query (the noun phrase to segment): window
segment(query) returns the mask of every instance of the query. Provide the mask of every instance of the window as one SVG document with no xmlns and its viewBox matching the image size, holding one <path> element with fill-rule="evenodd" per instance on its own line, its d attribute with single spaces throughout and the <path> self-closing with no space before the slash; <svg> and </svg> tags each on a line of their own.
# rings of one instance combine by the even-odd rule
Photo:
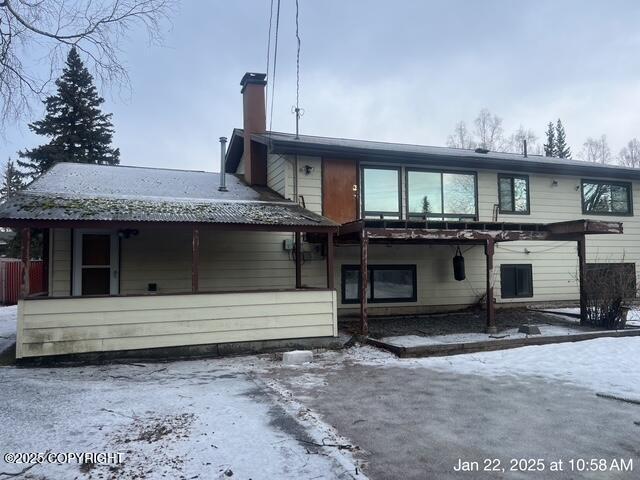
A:
<svg viewBox="0 0 640 480">
<path fill-rule="evenodd" d="M 363 197 L 363 210 L 365 218 L 385 218 L 400 219 L 400 178 L 399 169 L 395 168 L 371 168 L 367 167 L 362 169 Z"/>
<path fill-rule="evenodd" d="M 503 264 L 501 267 L 501 294 L 502 298 L 533 297 L 533 291 L 532 268 L 531 264 L 513 264 L 509 265 Z"/>
<path fill-rule="evenodd" d="M 614 182 L 590 180 L 582 180 L 582 201 L 583 213 L 588 214 L 617 215 L 632 215 L 632 195 L 631 184 L 622 182 Z"/>
<path fill-rule="evenodd" d="M 498 188 L 500 213 L 505 214 L 530 214 L 529 203 L 529 182 L 527 176 L 508 175 L 498 174 Z"/>
<path fill-rule="evenodd" d="M 475 173 L 439 172 L 416 170 L 407 170 L 407 202 L 409 215 L 442 220 L 476 219 L 477 215 L 476 206 L 476 178 Z"/>
<path fill-rule="evenodd" d="M 372 303 L 413 302 L 417 301 L 416 290 L 416 265 L 370 265 L 368 272 L 367 300 Z M 342 303 L 360 303 L 360 265 L 342 265 Z"/>
</svg>

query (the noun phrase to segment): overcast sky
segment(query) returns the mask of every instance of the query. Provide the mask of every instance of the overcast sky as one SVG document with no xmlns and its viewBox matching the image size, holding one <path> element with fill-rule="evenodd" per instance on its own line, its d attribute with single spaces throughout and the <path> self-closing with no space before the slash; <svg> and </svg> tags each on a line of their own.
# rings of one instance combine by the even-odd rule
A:
<svg viewBox="0 0 640 480">
<path fill-rule="evenodd" d="M 542 136 L 548 121 L 562 118 L 575 159 L 586 137 L 606 134 L 614 154 L 632 137 L 640 137 L 640 5 L 639 1 L 456 1 L 300 0 L 301 50 L 301 105 L 306 112 L 301 122 L 301 133 L 443 146 L 457 121 L 465 119 L 470 125 L 480 109 L 486 107 L 503 118 L 506 134 L 522 125 Z M 121 149 L 122 164 L 219 171 L 219 136 L 230 136 L 233 128 L 242 126 L 240 80 L 245 71 L 265 71 L 270 0 L 223 1 L 183 0 L 170 28 L 166 30 L 164 46 L 150 46 L 141 31 L 123 45 L 132 83 L 130 96 L 102 90 L 107 100 L 103 110 L 112 112 L 116 133 L 113 144 Z M 294 131 L 294 117 L 290 112 L 295 100 L 295 0 L 282 0 L 273 130 Z M 29 133 L 25 123 L 9 129 L 0 147 L 1 161 L 21 149 L 43 142 Z M 43 114 L 36 108 L 34 120 Z"/>
</svg>

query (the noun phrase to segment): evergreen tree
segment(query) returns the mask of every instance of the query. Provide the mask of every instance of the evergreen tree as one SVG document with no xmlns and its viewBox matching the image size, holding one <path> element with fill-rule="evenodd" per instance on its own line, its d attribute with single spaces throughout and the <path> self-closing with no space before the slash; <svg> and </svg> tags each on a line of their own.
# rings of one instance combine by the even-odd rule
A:
<svg viewBox="0 0 640 480">
<path fill-rule="evenodd" d="M 549 157 L 553 157 L 555 153 L 555 131 L 554 127 L 553 122 L 549 122 L 547 130 L 545 133 L 547 141 L 544 145 L 545 156 Z"/>
<path fill-rule="evenodd" d="M 563 126 L 560 119 L 558 119 L 556 126 L 555 153 L 555 156 L 559 158 L 564 158 L 571 159 L 571 154 L 570 148 L 566 141 L 566 134 Z"/>
<path fill-rule="evenodd" d="M 29 128 L 37 134 L 52 138 L 49 143 L 23 152 L 19 152 L 20 158 L 25 160 L 18 160 L 18 165 L 26 170 L 27 175 L 36 176 L 42 173 L 58 162 L 71 162 L 115 165 L 119 163 L 119 149 L 111 148 L 113 129 L 111 114 L 103 114 L 99 107 L 105 100 L 98 95 L 91 75 L 83 64 L 75 48 L 71 48 L 61 77 L 56 81 L 57 93 L 44 101 L 46 112 L 44 119 L 30 124 Z"/>
<path fill-rule="evenodd" d="M 3 172 L 0 187 L 0 197 L 3 199 L 13 194 L 22 189 L 24 185 L 22 176 L 11 158 L 9 158 Z"/>
</svg>

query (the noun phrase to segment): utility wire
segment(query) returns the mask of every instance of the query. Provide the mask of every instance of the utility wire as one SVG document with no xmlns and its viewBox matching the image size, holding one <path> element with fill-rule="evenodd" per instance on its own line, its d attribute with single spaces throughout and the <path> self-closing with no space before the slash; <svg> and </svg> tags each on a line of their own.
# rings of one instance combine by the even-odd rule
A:
<svg viewBox="0 0 640 480">
<path fill-rule="evenodd" d="M 272 132 L 273 115 L 276 81 L 277 60 L 278 46 L 279 22 L 280 14 L 280 10 L 281 0 L 277 0 L 276 19 L 275 33 L 274 46 L 273 70 L 272 81 L 270 114 L 269 125 L 269 131 Z"/>
<path fill-rule="evenodd" d="M 297 48 L 296 61 L 296 104 L 295 108 L 296 122 L 296 138 L 300 137 L 299 136 L 299 120 L 301 115 L 301 111 L 299 105 L 300 83 L 300 58 L 301 40 L 299 32 L 299 0 L 295 0 L 296 10 L 295 22 L 296 30 Z"/>
<path fill-rule="evenodd" d="M 272 0 L 270 2 L 269 30 L 268 28 L 267 56 L 266 69 L 266 73 L 267 83 L 265 91 L 265 108 L 269 106 L 268 100 L 268 96 L 270 84 L 269 79 L 270 64 L 271 50 L 272 24 L 273 16 L 273 5 L 274 1 Z"/>
</svg>

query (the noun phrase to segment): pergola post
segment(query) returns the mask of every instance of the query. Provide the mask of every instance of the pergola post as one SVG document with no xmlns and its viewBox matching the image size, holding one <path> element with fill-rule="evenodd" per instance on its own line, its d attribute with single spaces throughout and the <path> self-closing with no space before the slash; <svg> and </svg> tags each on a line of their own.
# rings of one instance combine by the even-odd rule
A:
<svg viewBox="0 0 640 480">
<path fill-rule="evenodd" d="M 583 234 L 577 241 L 578 258 L 579 264 L 578 268 L 579 272 L 580 306 L 580 320 L 581 324 L 585 324 L 587 320 L 587 310 L 585 286 L 586 280 L 586 239 Z"/>
<path fill-rule="evenodd" d="M 194 225 L 192 231 L 192 293 L 197 293 L 199 290 L 199 228 Z"/>
<path fill-rule="evenodd" d="M 333 290 L 334 288 L 334 236 L 332 232 L 329 232 L 327 235 L 326 263 L 327 287 L 328 289 Z"/>
<path fill-rule="evenodd" d="M 302 249 L 301 232 L 295 232 L 295 285 L 297 289 L 302 288 L 302 262 L 303 254 Z"/>
<path fill-rule="evenodd" d="M 487 333 L 496 333 L 497 329 L 495 317 L 495 310 L 493 290 L 492 279 L 493 279 L 494 259 L 495 244 L 493 239 L 488 239 L 485 246 L 486 266 L 486 329 Z"/>
<path fill-rule="evenodd" d="M 30 293 L 30 277 L 31 255 L 31 229 L 27 227 L 21 229 L 21 250 L 22 272 L 21 298 L 26 298 Z"/>
<path fill-rule="evenodd" d="M 363 228 L 360 234 L 360 333 L 364 336 L 368 335 L 368 322 L 367 299 L 368 273 L 368 239 L 367 230 Z"/>
</svg>

